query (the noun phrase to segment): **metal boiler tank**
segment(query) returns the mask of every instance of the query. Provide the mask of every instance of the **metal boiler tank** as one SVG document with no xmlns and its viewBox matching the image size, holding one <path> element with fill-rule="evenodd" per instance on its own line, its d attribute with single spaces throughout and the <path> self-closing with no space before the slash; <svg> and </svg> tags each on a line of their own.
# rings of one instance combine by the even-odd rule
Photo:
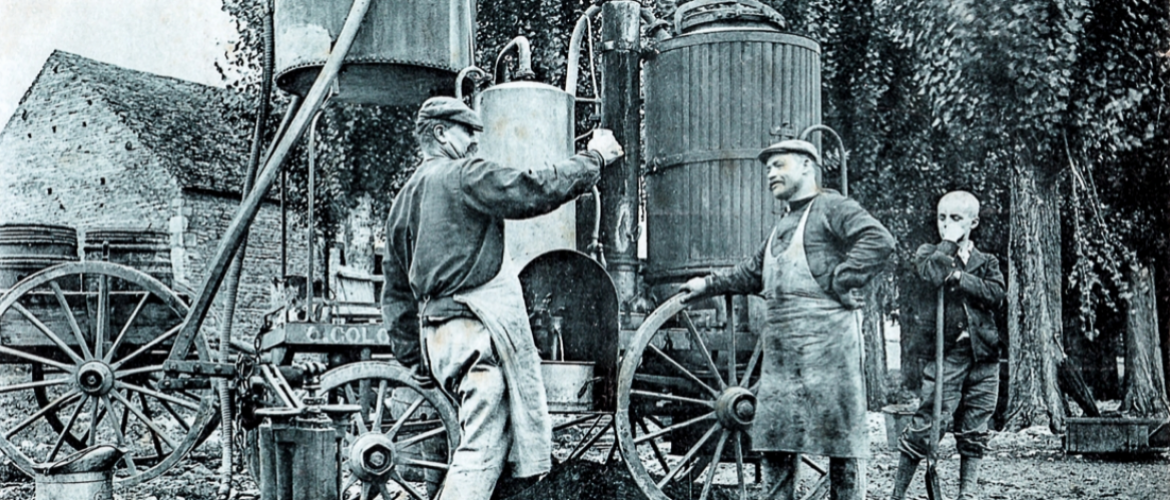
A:
<svg viewBox="0 0 1170 500">
<path fill-rule="evenodd" d="M 337 79 L 338 94 L 332 97 L 340 101 L 388 105 L 417 105 L 435 93 L 449 93 L 450 83 L 460 69 L 472 65 L 474 56 L 475 4 L 472 0 L 413 0 L 407 1 L 373 0 Z M 306 94 L 328 56 L 352 3 L 346 0 L 275 0 L 273 26 L 276 83 L 284 90 L 299 95 Z"/>
<path fill-rule="evenodd" d="M 675 19 L 679 36 L 657 43 L 657 54 L 645 63 L 646 192 L 648 279 L 651 283 L 677 282 L 715 270 L 731 267 L 756 252 L 783 207 L 767 190 L 766 171 L 756 159 L 760 149 L 780 139 L 771 134 L 778 127 L 796 131 L 821 122 L 821 69 L 819 44 L 806 37 L 780 32 L 784 20 L 770 8 L 755 2 L 741 0 L 734 2 L 695 1 L 680 8 Z"/>
<path fill-rule="evenodd" d="M 506 165 L 528 169 L 550 168 L 552 163 L 568 158 L 574 154 L 574 96 L 557 87 L 537 82 L 515 81 L 495 85 L 479 93 L 476 99 L 476 107 L 485 126 L 479 140 L 479 157 Z M 507 220 L 505 227 L 505 239 L 509 255 L 518 266 L 522 267 L 538 255 L 554 250 L 576 248 L 576 214 L 574 203 L 567 203 L 551 213 L 525 220 Z"/>
</svg>

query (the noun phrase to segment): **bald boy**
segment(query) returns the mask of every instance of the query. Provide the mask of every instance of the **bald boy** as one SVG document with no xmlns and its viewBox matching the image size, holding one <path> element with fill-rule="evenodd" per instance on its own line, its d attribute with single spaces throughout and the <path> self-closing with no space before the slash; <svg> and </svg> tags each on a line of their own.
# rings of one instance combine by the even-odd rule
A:
<svg viewBox="0 0 1170 500">
<path fill-rule="evenodd" d="M 932 318 L 936 315 L 938 287 L 944 288 L 944 349 L 942 390 L 943 402 L 939 436 L 952 427 L 952 417 L 958 425 L 955 437 L 961 459 L 959 500 L 979 499 L 978 471 L 989 437 L 988 423 L 996 405 L 998 395 L 1000 338 L 992 313 L 1004 299 L 1004 280 L 997 257 L 977 250 L 971 238 L 971 232 L 979 223 L 979 200 L 968 191 L 951 191 L 939 199 L 936 220 L 941 242 L 919 246 L 914 258 L 917 276 L 928 284 L 921 295 L 914 297 L 924 317 Z M 935 333 L 934 322 L 914 332 L 907 332 L 908 336 L 917 335 L 915 355 L 931 360 L 924 365 L 920 407 L 899 439 L 900 460 L 891 499 L 902 500 L 919 462 L 929 450 L 936 368 L 933 353 Z"/>
</svg>

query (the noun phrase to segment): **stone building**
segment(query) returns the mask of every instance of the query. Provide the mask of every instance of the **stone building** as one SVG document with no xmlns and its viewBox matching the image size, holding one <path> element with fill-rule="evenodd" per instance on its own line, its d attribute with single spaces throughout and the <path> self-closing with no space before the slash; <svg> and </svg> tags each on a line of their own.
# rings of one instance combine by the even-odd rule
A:
<svg viewBox="0 0 1170 500">
<path fill-rule="evenodd" d="M 223 102 L 231 91 L 119 67 L 57 50 L 49 58 L 0 135 L 0 223 L 37 223 L 66 225 L 83 231 L 104 228 L 129 228 L 169 233 L 170 256 L 177 291 L 193 295 L 201 285 L 206 267 L 237 208 L 250 145 L 251 123 L 232 122 L 223 111 Z M 280 210 L 275 191 L 263 204 L 249 234 L 248 250 L 239 292 L 236 333 L 251 335 L 258 331 L 262 312 L 269 308 L 273 281 L 280 275 Z M 306 258 L 304 228 L 290 212 L 289 274 L 304 274 Z M 222 293 L 206 324 L 214 328 L 222 312 Z"/>
</svg>

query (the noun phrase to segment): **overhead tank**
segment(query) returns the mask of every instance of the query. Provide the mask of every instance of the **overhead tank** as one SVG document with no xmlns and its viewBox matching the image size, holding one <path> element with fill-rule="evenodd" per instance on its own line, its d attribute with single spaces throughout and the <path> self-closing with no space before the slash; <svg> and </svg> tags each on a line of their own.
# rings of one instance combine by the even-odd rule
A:
<svg viewBox="0 0 1170 500">
<path fill-rule="evenodd" d="M 472 0 L 415 0 L 405 1 L 375 0 L 371 5 L 337 79 L 337 94 L 331 98 L 341 101 L 388 105 L 417 105 L 431 95 L 450 94 L 450 83 L 460 69 L 474 64 L 475 4 Z M 276 0 L 274 8 L 274 43 L 276 84 L 284 90 L 299 95 L 305 95 L 320 71 L 344 22 L 352 2 L 345 0 Z"/>
<path fill-rule="evenodd" d="M 797 131 L 821 122 L 821 69 L 819 44 L 807 37 L 781 32 L 785 22 L 775 11 L 755 1 L 694 1 L 678 9 L 675 21 L 679 36 L 657 43 L 656 54 L 645 63 L 646 192 L 648 280 L 653 283 L 673 282 L 731 266 L 755 253 L 783 207 L 767 190 L 766 171 L 757 160 L 758 151 L 780 138 L 771 134 L 776 128 Z"/>
</svg>

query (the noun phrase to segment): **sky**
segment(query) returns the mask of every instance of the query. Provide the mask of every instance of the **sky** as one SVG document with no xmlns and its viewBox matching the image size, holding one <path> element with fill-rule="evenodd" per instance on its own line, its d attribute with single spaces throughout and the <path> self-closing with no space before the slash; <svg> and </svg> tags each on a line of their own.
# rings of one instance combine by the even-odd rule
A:
<svg viewBox="0 0 1170 500">
<path fill-rule="evenodd" d="M 225 53 L 232 48 L 236 33 L 229 16 L 221 10 L 221 0 L 0 0 L 0 127 L 7 123 L 24 93 L 35 79 L 45 61 L 54 50 L 61 50 L 116 65 L 215 86 L 225 85 L 213 64 L 226 61 Z"/>
</svg>

